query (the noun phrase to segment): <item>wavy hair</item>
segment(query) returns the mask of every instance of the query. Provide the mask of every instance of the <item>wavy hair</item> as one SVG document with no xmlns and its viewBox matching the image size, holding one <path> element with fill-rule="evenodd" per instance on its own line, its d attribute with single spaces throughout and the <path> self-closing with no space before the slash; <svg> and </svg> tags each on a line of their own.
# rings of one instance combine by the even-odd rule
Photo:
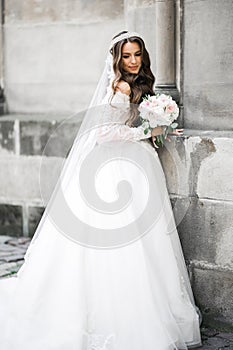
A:
<svg viewBox="0 0 233 350">
<path fill-rule="evenodd" d="M 155 79 L 150 67 L 151 64 L 149 54 L 145 47 L 145 44 L 142 38 L 135 36 L 122 40 L 118 42 L 111 48 L 110 52 L 113 57 L 113 68 L 115 75 L 115 77 L 112 83 L 112 88 L 115 95 L 116 91 L 117 85 L 122 80 L 128 83 L 130 87 L 131 91 L 130 96 L 130 103 L 134 105 L 142 102 L 143 97 L 147 94 L 154 95 L 153 87 Z M 142 55 L 142 65 L 138 74 L 133 74 L 126 72 L 123 68 L 122 51 L 123 45 L 128 42 L 134 43 L 135 42 L 139 44 Z M 137 108 L 132 106 L 132 112 L 130 118 L 125 122 L 131 126 L 135 125 L 138 120 L 138 115 Z M 114 39 L 124 33 L 127 33 L 127 31 L 123 31 L 112 38 Z"/>
</svg>

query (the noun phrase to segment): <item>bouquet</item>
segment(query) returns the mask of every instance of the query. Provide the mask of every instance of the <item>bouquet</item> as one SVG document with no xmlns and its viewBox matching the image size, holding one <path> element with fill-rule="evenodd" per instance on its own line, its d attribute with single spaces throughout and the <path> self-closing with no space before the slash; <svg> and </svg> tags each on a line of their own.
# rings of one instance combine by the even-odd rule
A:
<svg viewBox="0 0 233 350">
<path fill-rule="evenodd" d="M 157 94 L 154 96 L 147 95 L 140 104 L 138 109 L 140 113 L 140 119 L 144 128 L 144 132 L 146 135 L 149 131 L 158 126 L 165 126 L 164 134 L 156 136 L 156 140 L 155 147 L 163 146 L 166 139 L 169 133 L 176 129 L 179 123 L 173 122 L 178 118 L 179 114 L 179 109 L 176 103 L 170 95 L 161 94 Z"/>
</svg>

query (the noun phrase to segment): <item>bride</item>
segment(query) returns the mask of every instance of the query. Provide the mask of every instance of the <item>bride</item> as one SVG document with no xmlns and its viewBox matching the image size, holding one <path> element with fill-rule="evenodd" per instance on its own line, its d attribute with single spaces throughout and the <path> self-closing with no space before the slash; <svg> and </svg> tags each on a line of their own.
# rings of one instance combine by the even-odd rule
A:
<svg viewBox="0 0 233 350">
<path fill-rule="evenodd" d="M 24 258 L 25 262 L 15 276 L 0 280 L 0 350 L 170 350 L 197 347 L 201 345 L 200 329 L 201 313 L 195 304 L 167 191 L 164 174 L 154 145 L 157 135 L 163 134 L 163 127 L 158 127 L 146 134 L 140 124 L 136 107 L 146 94 L 153 94 L 154 77 L 150 68 L 150 59 L 143 40 L 139 34 L 124 31 L 115 36 L 111 43 L 104 70 L 88 110 L 62 170 L 60 177 Z M 183 129 L 177 129 L 174 135 L 181 135 Z"/>
</svg>

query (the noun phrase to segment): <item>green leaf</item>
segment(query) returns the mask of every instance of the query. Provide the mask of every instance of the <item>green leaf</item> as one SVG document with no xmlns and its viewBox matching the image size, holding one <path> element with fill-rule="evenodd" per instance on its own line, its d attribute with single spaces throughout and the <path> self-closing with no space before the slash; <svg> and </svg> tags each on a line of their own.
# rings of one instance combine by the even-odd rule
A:
<svg viewBox="0 0 233 350">
<path fill-rule="evenodd" d="M 173 123 L 170 125 L 172 129 L 173 129 L 177 128 L 178 124 L 179 123 Z"/>
</svg>

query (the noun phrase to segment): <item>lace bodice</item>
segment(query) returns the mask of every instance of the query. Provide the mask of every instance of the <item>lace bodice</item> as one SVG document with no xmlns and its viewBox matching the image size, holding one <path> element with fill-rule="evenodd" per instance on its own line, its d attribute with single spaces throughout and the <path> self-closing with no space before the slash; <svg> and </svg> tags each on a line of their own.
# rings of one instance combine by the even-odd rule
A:
<svg viewBox="0 0 233 350">
<path fill-rule="evenodd" d="M 97 143 L 101 144 L 100 143 L 117 140 L 130 140 L 137 141 L 147 139 L 152 136 L 150 131 L 146 134 L 144 134 L 144 128 L 141 126 L 135 127 L 131 127 L 123 123 L 128 119 L 130 99 L 129 101 L 129 96 L 119 91 L 116 92 L 112 98 L 112 92 L 110 87 L 105 97 L 102 102 L 103 105 L 106 105 L 106 109 L 108 110 L 110 115 L 106 124 L 98 128 L 97 135 Z M 111 100 L 111 108 L 109 104 Z"/>
</svg>

